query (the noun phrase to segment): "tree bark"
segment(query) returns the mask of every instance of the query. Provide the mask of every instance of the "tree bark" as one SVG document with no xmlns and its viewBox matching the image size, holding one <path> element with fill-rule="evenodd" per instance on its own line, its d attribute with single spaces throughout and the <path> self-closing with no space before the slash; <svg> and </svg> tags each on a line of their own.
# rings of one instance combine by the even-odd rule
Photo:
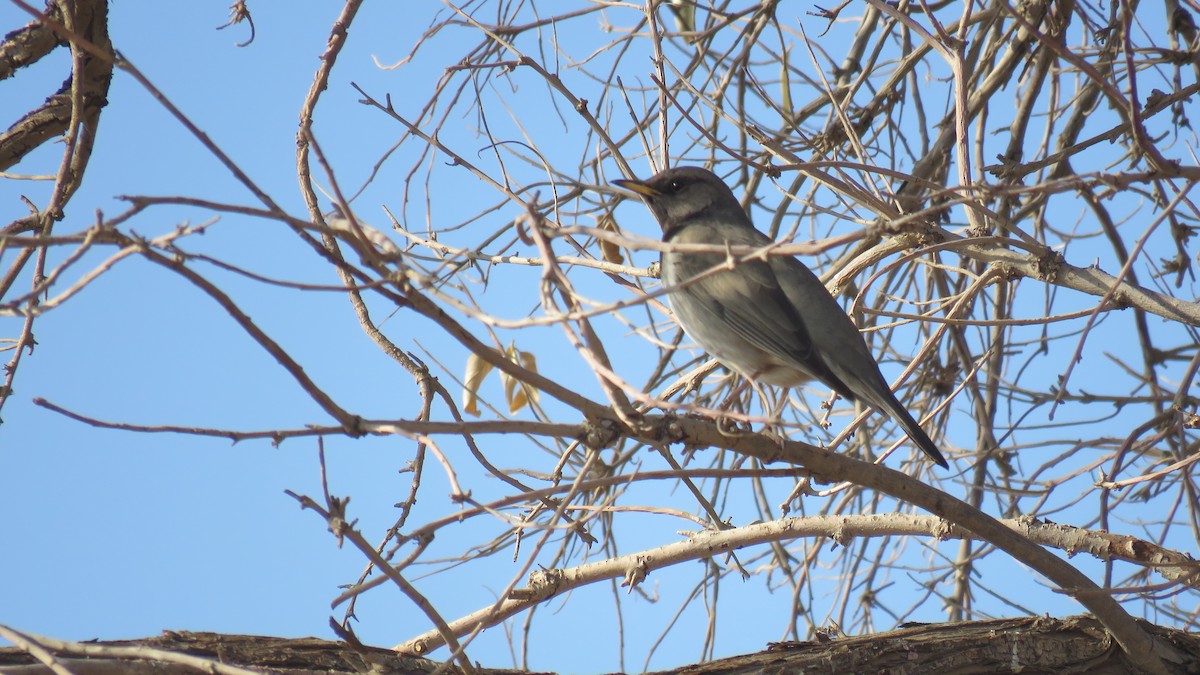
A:
<svg viewBox="0 0 1200 675">
<path fill-rule="evenodd" d="M 1031 617 L 946 624 L 922 624 L 860 637 L 830 637 L 808 642 L 773 643 L 761 652 L 684 666 L 652 674 L 685 673 L 691 675 L 811 672 L 856 673 L 1076 672 L 1121 674 L 1139 672 L 1139 664 L 1131 663 L 1097 621 L 1084 615 L 1062 619 Z M 456 665 L 405 655 L 391 650 L 313 638 L 290 639 L 259 636 L 167 631 L 157 637 L 124 641 L 73 643 L 19 634 L 27 642 L 19 647 L 0 649 L 0 671 L 7 675 L 40 675 L 54 673 L 52 666 L 58 665 L 77 675 L 106 675 L 110 673 L 193 673 L 203 669 L 216 673 L 272 672 L 285 674 L 382 672 L 411 674 L 464 672 Z M 1145 630 L 1160 640 L 1170 642 L 1188 661 L 1169 665 L 1178 673 L 1200 673 L 1200 635 L 1141 622 Z M 527 674 L 531 671 L 479 667 L 475 671 L 483 675 Z M 587 663 L 579 663 L 576 672 L 591 672 Z"/>
</svg>

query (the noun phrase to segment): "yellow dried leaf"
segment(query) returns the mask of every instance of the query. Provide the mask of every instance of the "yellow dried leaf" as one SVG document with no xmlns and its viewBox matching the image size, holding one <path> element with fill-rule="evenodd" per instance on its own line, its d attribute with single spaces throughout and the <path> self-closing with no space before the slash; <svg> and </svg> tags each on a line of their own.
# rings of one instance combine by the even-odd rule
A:
<svg viewBox="0 0 1200 675">
<path fill-rule="evenodd" d="M 696 7 L 692 0 L 668 0 L 667 6 L 674 16 L 675 23 L 679 32 L 686 33 L 690 33 L 694 32 L 696 27 L 695 23 Z M 687 40 L 692 43 L 695 39 L 695 36 L 688 36 Z"/>
<path fill-rule="evenodd" d="M 464 378 L 463 403 L 464 411 L 474 416 L 480 416 L 478 405 L 478 391 L 479 387 L 487 375 L 493 368 L 492 364 L 472 352 L 467 360 Z"/>
<path fill-rule="evenodd" d="M 603 259 L 608 262 L 616 264 L 624 264 L 624 258 L 618 245 L 614 243 L 601 239 L 599 243 Z M 619 233 L 619 230 L 611 214 L 606 214 L 599 219 L 597 227 L 602 230 Z"/>
<path fill-rule="evenodd" d="M 537 389 L 512 377 L 506 373 L 501 372 L 501 377 L 504 387 L 506 399 L 509 405 L 510 413 L 516 413 L 529 404 L 531 399 L 535 403 L 540 400 L 540 394 Z M 510 360 L 533 372 L 537 372 L 537 363 L 535 354 L 519 350 L 511 343 L 504 354 Z"/>
</svg>

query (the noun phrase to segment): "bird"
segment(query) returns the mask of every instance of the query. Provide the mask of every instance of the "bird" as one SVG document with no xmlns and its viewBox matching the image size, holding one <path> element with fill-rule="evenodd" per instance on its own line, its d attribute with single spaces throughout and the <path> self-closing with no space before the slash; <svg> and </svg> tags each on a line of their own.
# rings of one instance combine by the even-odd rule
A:
<svg viewBox="0 0 1200 675">
<path fill-rule="evenodd" d="M 721 252 L 663 250 L 660 271 L 672 310 L 685 333 L 725 366 L 752 381 L 790 388 L 817 379 L 851 402 L 860 401 L 896 420 L 916 446 L 941 468 L 949 468 L 943 454 L 893 393 L 859 331 L 821 281 L 803 262 L 793 256 L 773 255 L 739 260 L 734 266 L 712 274 L 712 269 L 729 264 L 731 248 L 761 249 L 775 243 L 756 228 L 728 185 L 710 170 L 688 166 L 666 169 L 647 179 L 619 179 L 612 183 L 639 195 L 662 228 L 662 240 L 668 244 L 706 244 L 723 246 Z"/>
</svg>

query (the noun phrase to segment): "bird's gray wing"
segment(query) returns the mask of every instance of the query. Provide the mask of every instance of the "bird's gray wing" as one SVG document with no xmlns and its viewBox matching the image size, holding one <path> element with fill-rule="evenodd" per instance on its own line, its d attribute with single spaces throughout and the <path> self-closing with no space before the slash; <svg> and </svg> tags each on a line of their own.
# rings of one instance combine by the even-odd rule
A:
<svg viewBox="0 0 1200 675">
<path fill-rule="evenodd" d="M 810 270 L 793 257 L 772 257 L 769 264 L 788 298 L 788 303 L 807 319 L 814 352 L 816 356 L 852 394 L 879 409 L 899 415 L 903 409 L 896 400 L 861 334 L 842 308 Z"/>
<path fill-rule="evenodd" d="M 807 319 L 815 355 L 854 396 L 876 409 L 889 415 L 901 425 L 913 442 L 935 462 L 944 468 L 948 466 L 943 454 L 920 426 L 918 422 L 899 401 L 880 371 L 878 365 L 857 328 L 834 299 L 810 270 L 793 257 L 772 257 L 769 264 L 793 306 Z"/>
<path fill-rule="evenodd" d="M 894 398 L 861 334 L 840 305 L 826 289 L 817 276 L 799 260 L 788 256 L 774 256 L 768 263 L 775 278 L 787 297 L 787 304 L 806 320 L 814 356 L 851 395 L 851 399 L 863 399 L 875 407 L 887 410 L 894 404 Z"/>
<path fill-rule="evenodd" d="M 689 284 L 687 280 L 700 276 L 714 267 L 728 262 L 722 255 L 693 253 L 676 257 L 672 262 L 676 281 L 683 283 L 677 292 L 698 317 L 726 327 L 755 347 L 825 383 L 850 401 L 856 398 L 853 391 L 828 367 L 814 343 L 807 319 L 782 288 L 771 263 L 760 260 L 739 262 L 734 269 L 709 276 Z M 819 280 L 798 261 L 791 259 L 802 271 L 800 275 L 789 274 L 789 282 L 805 288 L 804 293 L 818 292 L 824 295 L 845 322 L 849 321 L 821 285 Z M 730 241 L 734 245 L 762 246 L 771 243 L 764 235 L 745 241 Z"/>
</svg>

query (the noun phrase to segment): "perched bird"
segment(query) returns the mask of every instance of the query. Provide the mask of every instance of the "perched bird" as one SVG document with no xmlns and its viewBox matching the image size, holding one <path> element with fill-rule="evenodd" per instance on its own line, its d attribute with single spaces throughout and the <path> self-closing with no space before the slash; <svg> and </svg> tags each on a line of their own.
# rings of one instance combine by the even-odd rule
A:
<svg viewBox="0 0 1200 675">
<path fill-rule="evenodd" d="M 813 272 L 793 256 L 773 256 L 740 261 L 732 268 L 692 280 L 729 261 L 727 252 L 688 252 L 667 250 L 661 255 L 661 274 L 666 285 L 675 289 L 667 295 L 677 319 L 686 333 L 720 362 L 749 379 L 788 388 L 816 378 L 850 401 L 860 400 L 896 420 L 915 444 L 939 466 L 949 467 L 941 452 L 894 395 L 857 328 Z M 728 186 L 714 173 L 698 167 L 682 167 L 665 170 L 646 180 L 617 180 L 613 183 L 639 194 L 662 227 L 664 243 L 672 244 L 699 244 L 759 248 L 773 244 L 771 239 L 757 230 Z"/>
</svg>

